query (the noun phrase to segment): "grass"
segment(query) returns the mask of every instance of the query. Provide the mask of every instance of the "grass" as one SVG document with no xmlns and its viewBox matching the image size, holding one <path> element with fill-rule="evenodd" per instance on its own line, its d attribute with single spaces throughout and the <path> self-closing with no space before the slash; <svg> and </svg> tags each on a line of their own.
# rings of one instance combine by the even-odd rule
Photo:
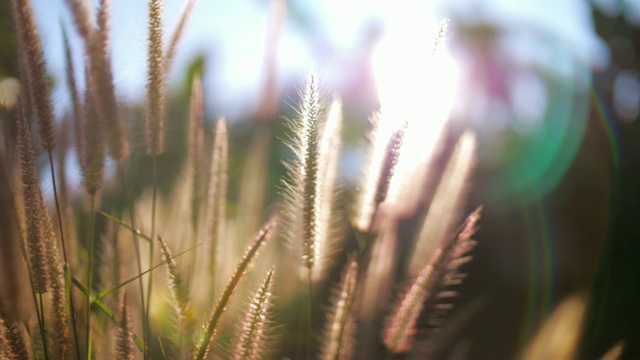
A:
<svg viewBox="0 0 640 360">
<path fill-rule="evenodd" d="M 65 116 L 72 119 L 73 145 L 82 174 L 83 191 L 72 193 L 55 185 L 68 183 L 65 168 L 53 160 L 64 161 L 66 148 L 57 141 L 55 127 L 62 121 L 53 115 L 39 37 L 29 0 L 12 0 L 21 51 L 20 74 L 24 75 L 16 103 L 4 102 L 3 109 L 16 133 L 4 132 L 0 158 L 14 205 L 0 212 L 3 222 L 15 225 L 10 241 L 23 261 L 15 271 L 19 292 L 0 294 L 0 359 L 135 359 L 280 358 L 285 357 L 335 359 L 364 358 L 404 358 L 447 326 L 457 286 L 465 279 L 464 267 L 476 242 L 471 239 L 481 221 L 479 209 L 464 219 L 463 209 L 480 204 L 466 204 L 465 190 L 474 167 L 475 138 L 472 132 L 442 134 L 457 143 L 440 174 L 420 172 L 413 178 L 395 169 L 401 158 L 413 156 L 403 148 L 407 122 L 391 123 L 382 115 L 372 113 L 377 130 L 369 146 L 372 157 L 361 167 L 367 169 L 359 191 L 341 191 L 338 169 L 343 122 L 340 99 L 328 100 L 313 74 L 304 86 L 296 114 L 287 121 L 287 143 L 293 155 L 283 160 L 285 173 L 280 179 L 273 212 L 260 230 L 253 225 L 265 221 L 266 205 L 255 201 L 251 210 L 228 195 L 231 185 L 241 192 L 259 194 L 271 170 L 246 160 L 243 179 L 229 169 L 243 144 L 234 143 L 236 128 L 221 118 L 213 125 L 204 121 L 200 73 L 192 81 L 189 127 L 185 141 L 167 141 L 166 129 L 177 122 L 169 118 L 166 104 L 164 79 L 171 66 L 194 1 L 188 1 L 167 48 L 163 48 L 162 0 L 149 0 L 148 81 L 144 125 L 125 115 L 133 111 L 117 103 L 109 60 L 109 1 L 103 0 L 97 10 L 97 27 L 90 20 L 93 16 L 81 1 L 67 0 L 84 45 L 86 83 L 83 97 L 78 93 L 70 50 L 65 38 L 69 90 L 74 105 Z M 35 158 L 40 152 L 47 154 L 55 204 L 46 204 Z M 430 190 L 392 191 L 392 185 L 406 181 L 429 184 Z M 265 134 L 255 134 L 261 146 L 252 146 L 246 159 L 264 159 Z M 108 178 L 103 168 L 108 156 L 117 164 L 117 179 Z M 169 163 L 167 153 L 188 153 L 184 166 Z M 145 126 L 146 145 L 136 144 L 135 130 Z M 403 231 L 402 223 L 410 218 L 418 224 L 413 231 Z M 426 209 L 405 205 L 420 202 L 415 197 L 430 201 Z M 37 123 L 39 138 L 32 137 L 31 123 Z M 538 340 L 533 350 L 548 354 Z M 406 283 L 406 288 L 393 292 L 396 282 Z M 406 244 L 415 251 L 402 252 L 398 244 Z M 26 295 L 34 300 L 30 305 L 20 303 Z M 20 159 L 19 166 L 9 166 L 10 159 Z M 623 345 L 618 343 L 612 353 L 619 353 Z M 176 172 L 175 181 L 162 181 Z M 114 236 L 106 236 L 110 226 Z"/>
</svg>

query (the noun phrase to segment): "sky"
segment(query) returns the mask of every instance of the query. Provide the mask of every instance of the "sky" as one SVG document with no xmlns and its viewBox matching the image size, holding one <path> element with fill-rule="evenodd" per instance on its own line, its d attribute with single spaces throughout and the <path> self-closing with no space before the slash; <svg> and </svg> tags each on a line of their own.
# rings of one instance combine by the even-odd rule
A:
<svg viewBox="0 0 640 360">
<path fill-rule="evenodd" d="M 601 66 L 607 62 L 607 53 L 593 33 L 588 6 L 581 0 L 556 1 L 552 0 L 514 2 L 507 0 L 473 0 L 431 1 L 401 0 L 393 2 L 356 0 L 290 0 L 277 55 L 280 92 L 301 83 L 312 67 L 320 72 L 327 88 L 340 91 L 359 69 L 370 62 L 387 64 L 375 68 L 377 79 L 398 77 L 395 70 L 401 70 L 406 81 L 421 67 L 419 62 L 430 50 L 434 32 L 444 13 L 467 22 L 490 22 L 509 31 L 513 43 L 514 57 L 521 57 L 516 61 L 527 62 L 539 54 L 540 45 L 534 42 L 528 49 L 524 46 L 531 37 L 526 35 L 532 29 L 541 29 L 557 36 L 570 46 L 573 56 L 589 66 Z M 169 91 L 178 91 L 187 65 L 200 54 L 206 56 L 204 87 L 210 117 L 225 115 L 231 120 L 248 115 L 257 105 L 264 74 L 263 61 L 267 37 L 269 0 L 198 0 L 193 14 L 177 52 L 177 58 L 168 82 Z M 116 91 L 122 102 L 142 102 L 145 93 L 146 59 L 146 1 L 112 0 L 112 62 Z M 63 113 L 69 102 L 63 79 L 64 69 L 60 23 L 64 23 L 71 35 L 72 48 L 78 78 L 82 78 L 81 65 L 81 44 L 70 21 L 70 15 L 64 0 L 32 0 L 42 37 L 49 71 L 58 83 L 53 95 L 57 113 Z M 165 0 L 164 5 L 165 39 L 171 34 L 186 0 Z M 371 29 L 381 30 L 382 39 L 376 49 L 369 49 L 363 40 Z M 393 93 L 404 86 L 402 78 L 382 91 Z M 607 0 L 598 0 L 603 6 L 607 6 Z"/>
</svg>

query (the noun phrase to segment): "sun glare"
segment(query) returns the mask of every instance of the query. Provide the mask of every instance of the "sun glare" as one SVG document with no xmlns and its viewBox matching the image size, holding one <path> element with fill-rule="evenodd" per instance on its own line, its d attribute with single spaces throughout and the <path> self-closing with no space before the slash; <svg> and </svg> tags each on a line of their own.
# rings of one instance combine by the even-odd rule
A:
<svg viewBox="0 0 640 360">
<path fill-rule="evenodd" d="M 381 107 L 382 128 L 395 129 L 407 120 L 407 131 L 400 160 L 396 167 L 397 179 L 390 190 L 392 195 L 404 180 L 403 178 L 431 156 L 452 108 L 457 84 L 457 67 L 447 50 L 446 41 L 446 21 L 429 20 L 428 16 L 414 19 L 407 19 L 396 21 L 391 17 L 384 37 L 379 44 L 374 55 L 373 64 Z"/>
</svg>

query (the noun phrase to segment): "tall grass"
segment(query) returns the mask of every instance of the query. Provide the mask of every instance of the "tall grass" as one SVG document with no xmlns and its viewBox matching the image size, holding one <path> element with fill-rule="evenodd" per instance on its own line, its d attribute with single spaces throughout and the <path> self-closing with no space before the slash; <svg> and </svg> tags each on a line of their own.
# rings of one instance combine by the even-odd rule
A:
<svg viewBox="0 0 640 360">
<path fill-rule="evenodd" d="M 416 181 L 430 188 L 414 192 L 397 191 L 389 202 L 390 186 L 403 176 L 395 166 L 404 154 L 408 120 L 375 115 L 376 123 L 359 190 L 354 191 L 340 182 L 342 130 L 348 124 L 337 96 L 329 105 L 325 90 L 312 73 L 303 88 L 296 114 L 288 120 L 285 141 L 291 151 L 280 170 L 264 165 L 273 156 L 264 149 L 280 149 L 270 134 L 255 136 L 261 143 L 246 147 L 238 141 L 242 129 L 231 121 L 205 119 L 201 73 L 194 76 L 189 110 L 168 108 L 164 84 L 195 2 L 188 0 L 168 43 L 164 41 L 162 0 L 148 0 L 148 81 L 143 124 L 132 108 L 118 102 L 113 81 L 109 48 L 109 0 L 101 0 L 95 9 L 81 0 L 67 0 L 86 60 L 84 85 L 75 77 L 72 51 L 65 32 L 66 83 L 72 102 L 62 134 L 54 129 L 61 120 L 54 116 L 40 40 L 29 0 L 13 0 L 21 80 L 20 100 L 0 104 L 12 126 L 3 127 L 1 160 L 12 194 L 0 213 L 0 224 L 18 224 L 6 233 L 17 246 L 23 261 L 14 263 L 18 291 L 0 293 L 0 359 L 110 359 L 305 358 L 340 359 L 409 356 L 424 339 L 446 326 L 456 286 L 465 278 L 464 267 L 471 257 L 480 209 L 464 218 L 465 210 L 480 205 L 467 203 L 466 195 L 474 168 L 476 145 L 472 131 L 443 133 L 457 144 L 437 174 L 422 172 Z M 65 164 L 67 149 L 76 153 L 84 191 L 72 191 L 66 171 L 54 172 L 52 149 L 60 142 L 59 164 Z M 48 157 L 55 203 L 47 203 L 40 181 L 38 155 Z M 247 199 L 239 190 L 263 195 L 269 178 L 284 173 L 272 192 L 274 200 L 268 214 L 263 199 Z M 164 153 L 187 153 L 185 166 L 164 161 Z M 188 120 L 187 136 L 179 141 L 165 129 L 185 128 L 179 112 Z M 108 155 L 118 165 L 117 179 L 104 174 Z M 428 211 L 404 205 L 429 201 Z M 253 239 L 246 236 L 259 223 L 266 223 Z M 144 127 L 146 145 L 132 134 Z M 402 228 L 408 218 L 415 222 L 412 232 Z M 19 166 L 10 166 L 5 159 L 19 159 Z M 408 284 L 394 295 L 397 283 Z M 33 138 L 32 124 L 36 125 L 39 138 Z M 538 344 L 526 353 L 537 355 Z M 267 49 L 271 62 L 275 49 Z M 155 274 L 162 267 L 167 276 Z M 285 6 L 275 0 L 270 6 Z M 54 208 L 58 226 L 53 226 Z M 8 309 L 23 309 L 13 315 Z M 30 306 L 20 304 L 27 297 Z"/>
</svg>

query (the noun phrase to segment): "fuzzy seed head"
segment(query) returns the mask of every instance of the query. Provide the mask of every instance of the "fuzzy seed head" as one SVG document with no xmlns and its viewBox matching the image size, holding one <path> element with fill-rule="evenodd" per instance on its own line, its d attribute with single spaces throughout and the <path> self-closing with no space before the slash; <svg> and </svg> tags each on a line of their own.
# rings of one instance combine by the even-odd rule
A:
<svg viewBox="0 0 640 360">
<path fill-rule="evenodd" d="M 270 321 L 270 313 L 272 305 L 272 287 L 274 270 L 272 267 L 268 272 L 261 286 L 254 296 L 249 306 L 249 309 L 242 323 L 242 327 L 240 335 L 235 342 L 234 348 L 234 352 L 231 358 L 235 360 L 256 360 L 261 359 L 264 352 L 265 342 L 268 328 Z"/>
<path fill-rule="evenodd" d="M 17 141 L 20 154 L 20 163 L 22 178 L 24 205 L 27 235 L 26 242 L 29 263 L 33 280 L 34 291 L 38 293 L 46 292 L 48 283 L 47 270 L 45 256 L 45 248 L 46 237 L 44 219 L 44 202 L 42 192 L 38 178 L 37 171 L 35 153 L 28 125 L 25 118 L 22 106 L 19 102 L 17 107 L 16 127 L 18 139 Z"/>
<path fill-rule="evenodd" d="M 181 325 L 184 325 L 188 317 L 188 303 L 186 294 L 182 286 L 181 276 L 178 271 L 177 265 L 173 256 L 172 252 L 166 242 L 162 238 L 158 237 L 158 241 L 160 242 L 163 259 L 166 262 L 169 281 L 169 287 L 171 292 L 173 305 L 177 313 Z"/>
<path fill-rule="evenodd" d="M 227 205 L 228 165 L 228 134 L 225 119 L 222 118 L 217 121 L 214 139 L 209 189 L 208 210 L 208 234 L 210 241 L 210 272 L 214 273 L 215 268 L 218 244 L 225 236 L 226 209 Z"/>
<path fill-rule="evenodd" d="M 294 244 L 301 241 L 302 249 L 302 264 L 310 271 L 314 268 L 319 256 L 318 248 L 321 234 L 322 188 L 322 181 L 319 169 L 321 161 L 320 152 L 321 131 L 323 127 L 321 120 L 321 102 L 317 83 L 314 75 L 312 74 L 302 95 L 302 102 L 297 117 L 293 120 L 289 120 L 288 125 L 293 132 L 289 145 L 294 154 L 294 159 L 285 164 L 290 182 L 284 182 L 284 195 L 286 203 L 287 222 L 286 235 L 289 241 Z"/>
<path fill-rule="evenodd" d="M 55 128 L 53 114 L 53 107 L 49 95 L 49 89 L 46 69 L 43 52 L 39 35 L 29 0 L 13 0 L 15 20 L 18 30 L 20 46 L 25 48 L 26 72 L 29 84 L 28 88 L 31 92 L 30 97 L 32 99 L 38 124 L 38 129 L 42 144 L 46 150 L 51 151 L 54 145 L 54 140 Z"/>
<path fill-rule="evenodd" d="M 46 242 L 47 257 L 49 261 L 50 270 L 48 275 L 52 291 L 52 301 L 54 309 L 53 314 L 54 324 L 53 322 L 54 332 L 54 350 L 57 358 L 62 360 L 71 359 L 71 352 L 68 321 L 67 302 L 64 280 L 64 270 L 56 244 L 53 226 L 49 215 L 44 208 L 45 217 L 44 220 L 46 234 L 49 241 Z"/>
<path fill-rule="evenodd" d="M 117 335 L 116 344 L 116 353 L 118 359 L 127 360 L 134 360 L 133 351 L 133 339 L 131 329 L 127 296 L 126 291 L 122 298 L 120 308 L 120 322 Z"/>
<path fill-rule="evenodd" d="M 89 39 L 92 35 L 94 28 L 92 14 L 89 8 L 89 3 L 85 0 L 66 0 L 67 5 L 71 11 L 76 28 L 81 37 L 85 39 Z"/>
<path fill-rule="evenodd" d="M 274 223 L 268 223 L 258 234 L 252 244 L 248 247 L 236 268 L 231 278 L 224 289 L 211 314 L 209 320 L 203 329 L 203 333 L 196 346 L 194 353 L 194 360 L 200 360 L 205 359 L 209 351 L 212 340 L 216 332 L 221 319 L 226 311 L 228 304 L 236 289 L 239 283 L 242 279 L 247 269 L 257 255 L 258 251 L 268 238 L 268 236 L 275 225 Z"/>
<path fill-rule="evenodd" d="M 353 325 L 355 321 L 353 310 L 357 280 L 358 268 L 358 264 L 355 258 L 351 258 L 348 262 L 339 287 L 334 289 L 331 312 L 326 327 L 320 359 L 328 360 L 349 359 L 354 343 Z"/>
<path fill-rule="evenodd" d="M 184 33 L 185 28 L 192 13 L 195 6 L 196 0 L 188 0 L 183 10 L 177 25 L 174 31 L 169 44 L 166 50 L 165 65 L 164 65 L 166 70 L 165 73 L 169 73 L 171 69 L 175 55 L 178 44 Z"/>
<path fill-rule="evenodd" d="M 22 335 L 17 324 L 16 324 L 14 320 L 9 317 L 7 312 L 2 303 L 0 303 L 0 356 L 5 356 L 10 360 L 16 360 L 27 359 L 30 357 Z"/>
<path fill-rule="evenodd" d="M 319 159 L 319 113 L 320 109 L 318 89 L 315 78 L 311 75 L 305 94 L 302 111 L 302 134 L 303 142 L 301 147 L 302 163 L 302 193 L 303 205 L 302 209 L 303 249 L 302 259 L 303 263 L 308 269 L 312 269 L 317 260 L 318 254 L 317 250 L 319 239 L 320 215 L 320 186 L 318 173 Z"/>
<path fill-rule="evenodd" d="M 334 210 L 333 212 L 334 201 L 337 197 L 336 185 L 339 163 L 339 156 L 341 141 L 340 135 L 342 127 L 342 103 L 340 99 L 336 98 L 330 107 L 326 122 L 322 131 L 319 154 L 318 175 L 320 203 L 319 211 L 320 215 L 316 248 L 317 258 L 314 273 L 313 273 L 315 280 L 321 280 L 329 268 L 331 260 L 329 256 L 333 249 L 333 235 L 331 231 L 331 226 L 334 219 Z"/>
<path fill-rule="evenodd" d="M 356 221 L 356 225 L 361 231 L 368 232 L 374 230 L 375 219 L 379 205 L 386 200 L 391 182 L 394 175 L 394 171 L 399 159 L 407 128 L 407 121 L 403 122 L 402 125 L 394 129 L 389 132 L 382 123 L 383 119 L 379 116 L 373 119 L 374 123 L 374 128 L 372 138 L 374 145 L 371 156 L 370 166 L 365 177 L 366 181 L 360 202 L 360 207 Z"/>
<path fill-rule="evenodd" d="M 434 260 L 425 266 L 415 280 L 401 297 L 399 302 L 392 314 L 387 320 L 383 335 L 383 342 L 392 353 L 400 353 L 408 351 L 411 346 L 412 338 L 415 332 L 415 327 L 419 316 L 423 308 L 423 304 L 429 294 L 427 287 L 431 279 L 434 272 L 434 263 L 439 261 L 442 254 L 440 250 L 434 254 Z"/>
<path fill-rule="evenodd" d="M 83 184 L 88 194 L 95 195 L 102 186 L 104 168 L 104 156 L 105 147 L 103 129 L 103 125 L 97 107 L 97 102 L 95 98 L 97 84 L 89 72 L 87 70 L 87 90 L 85 96 L 85 109 L 83 122 L 81 126 L 83 133 L 83 146 L 80 150 L 82 160 L 83 178 Z"/>
<path fill-rule="evenodd" d="M 448 278 L 458 273 L 458 269 L 461 264 L 459 260 L 475 247 L 475 242 L 470 238 L 475 234 L 477 222 L 480 216 L 480 208 L 469 215 L 457 236 L 441 243 L 416 278 L 399 298 L 393 312 L 386 320 L 383 335 L 383 342 L 392 353 L 401 353 L 410 350 L 416 329 L 417 320 L 424 309 L 428 310 L 433 309 L 439 310 L 443 314 L 450 309 L 449 304 L 437 304 L 438 300 L 456 295 L 453 291 L 444 289 Z"/>
<path fill-rule="evenodd" d="M 188 160 L 190 168 L 191 194 L 191 225 L 193 229 L 197 229 L 200 223 L 201 205 L 202 193 L 205 187 L 203 185 L 203 173 L 200 169 L 203 156 L 203 139 L 204 133 L 202 91 L 202 87 L 200 77 L 196 76 L 193 80 L 190 103 L 189 122 L 188 136 L 187 140 L 188 146 Z"/>
<path fill-rule="evenodd" d="M 165 99 L 164 58 L 162 41 L 163 33 L 162 13 L 163 9 L 161 0 L 149 0 L 148 35 L 148 66 L 146 111 L 145 116 L 147 147 L 147 154 L 151 156 L 161 155 L 164 151 L 164 135 Z"/>
<path fill-rule="evenodd" d="M 93 33 L 92 39 L 88 45 L 90 50 L 92 61 L 92 70 L 93 76 L 97 79 L 100 102 L 98 105 L 103 117 L 104 125 L 108 132 L 108 146 L 110 155 L 114 160 L 119 161 L 125 158 L 129 152 L 129 146 L 120 116 L 118 103 L 115 95 L 115 91 L 111 66 L 109 42 L 110 8 L 110 0 L 100 0 L 100 4 L 97 18 L 98 30 Z"/>
</svg>

